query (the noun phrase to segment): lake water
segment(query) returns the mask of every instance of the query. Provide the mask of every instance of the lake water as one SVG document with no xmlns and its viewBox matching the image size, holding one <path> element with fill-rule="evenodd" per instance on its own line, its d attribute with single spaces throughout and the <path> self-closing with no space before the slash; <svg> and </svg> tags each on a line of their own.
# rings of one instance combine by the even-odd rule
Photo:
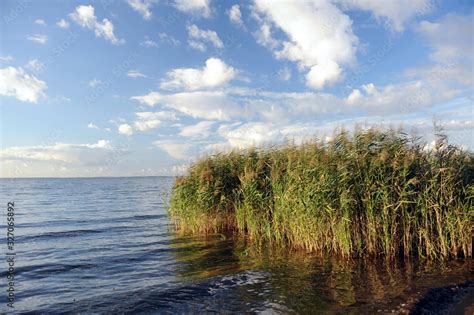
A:
<svg viewBox="0 0 474 315">
<path fill-rule="evenodd" d="M 424 293 L 428 288 L 463 282 L 472 278 L 469 268 L 472 261 L 458 261 L 447 264 L 401 264 L 350 262 L 333 259 L 321 259 L 305 253 L 247 247 L 242 241 L 233 240 L 219 235 L 207 237 L 188 237 L 176 235 L 167 216 L 163 201 L 173 182 L 173 178 L 157 177 L 134 178 L 46 179 L 0 179 L 0 200 L 2 205 L 1 242 L 2 264 L 0 268 L 1 282 L 0 313 L 12 312 L 6 305 L 7 274 L 6 253 L 6 222 L 7 202 L 15 201 L 15 284 L 16 300 L 14 305 L 16 313 L 148 313 L 256 312 L 270 313 L 370 313 L 395 309 L 415 295 Z"/>
</svg>

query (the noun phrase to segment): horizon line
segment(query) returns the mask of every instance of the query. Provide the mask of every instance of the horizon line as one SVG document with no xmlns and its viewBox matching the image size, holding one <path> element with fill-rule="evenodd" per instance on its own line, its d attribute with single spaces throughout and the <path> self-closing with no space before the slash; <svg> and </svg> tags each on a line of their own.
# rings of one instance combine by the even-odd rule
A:
<svg viewBox="0 0 474 315">
<path fill-rule="evenodd" d="M 176 177 L 180 175 L 138 175 L 136 176 L 84 176 L 62 177 L 11 177 L 0 177 L 0 180 L 13 179 L 90 179 L 111 178 L 136 178 L 157 177 Z"/>
</svg>

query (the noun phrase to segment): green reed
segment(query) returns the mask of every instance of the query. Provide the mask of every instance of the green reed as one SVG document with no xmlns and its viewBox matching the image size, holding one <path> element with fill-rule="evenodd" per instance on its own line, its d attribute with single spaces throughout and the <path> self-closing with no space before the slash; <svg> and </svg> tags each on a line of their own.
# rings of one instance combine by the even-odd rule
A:
<svg viewBox="0 0 474 315">
<path fill-rule="evenodd" d="M 186 176 L 177 178 L 171 194 L 169 212 L 178 230 L 193 233 L 231 233 L 244 236 L 251 242 L 298 248 L 313 252 L 336 254 L 346 257 L 363 256 L 413 256 L 437 259 L 460 257 L 472 257 L 472 239 L 474 206 L 474 156 L 448 143 L 445 137 L 439 136 L 434 150 L 424 150 L 425 145 L 418 139 L 394 130 L 356 130 L 352 135 L 344 131 L 337 133 L 329 143 L 315 140 L 299 145 L 284 145 L 279 147 L 238 151 L 203 158 L 191 166 Z"/>
</svg>

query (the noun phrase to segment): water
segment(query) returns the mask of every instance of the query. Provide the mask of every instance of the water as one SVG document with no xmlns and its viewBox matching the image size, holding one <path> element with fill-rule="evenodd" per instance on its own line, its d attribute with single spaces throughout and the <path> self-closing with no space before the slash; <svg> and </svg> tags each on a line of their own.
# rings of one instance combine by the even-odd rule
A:
<svg viewBox="0 0 474 315">
<path fill-rule="evenodd" d="M 397 264 L 367 263 L 362 261 L 348 262 L 335 259 L 323 259 L 299 252 L 283 250 L 260 250 L 246 246 L 242 240 L 233 240 L 221 235 L 206 237 L 187 237 L 174 234 L 163 203 L 163 195 L 168 193 L 174 179 L 159 177 L 141 178 L 43 179 L 0 179 L 0 201 L 3 206 L 2 213 L 6 213 L 8 201 L 15 201 L 16 245 L 15 313 L 149 313 L 255 312 L 270 313 L 369 313 L 394 309 L 415 295 L 424 293 L 428 288 L 463 282 L 472 277 L 469 269 L 471 261 L 458 261 L 442 265 Z M 0 267 L 1 284 L 0 313 L 12 312 L 6 307 L 7 267 L 4 261 Z M 6 248 L 6 217 L 2 215 L 1 251 L 3 259 Z"/>
</svg>

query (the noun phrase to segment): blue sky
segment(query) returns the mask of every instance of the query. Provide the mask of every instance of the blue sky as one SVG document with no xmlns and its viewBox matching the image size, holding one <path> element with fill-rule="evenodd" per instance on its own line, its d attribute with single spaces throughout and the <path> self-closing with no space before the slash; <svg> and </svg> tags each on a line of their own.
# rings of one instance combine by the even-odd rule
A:
<svg viewBox="0 0 474 315">
<path fill-rule="evenodd" d="M 108 1 L 1 1 L 0 92 L 1 127 L 0 177 L 41 177 L 171 175 L 182 172 L 196 157 L 224 150 L 292 141 L 300 142 L 313 136 L 324 139 L 330 138 L 335 127 L 352 129 L 356 126 L 401 126 L 411 133 L 414 129 L 430 144 L 433 138 L 433 120 L 440 121 L 453 142 L 470 150 L 474 149 L 473 130 L 473 5 L 471 1 L 391 0 L 234 1 L 190 0 L 159 1 L 147 0 Z"/>
</svg>

